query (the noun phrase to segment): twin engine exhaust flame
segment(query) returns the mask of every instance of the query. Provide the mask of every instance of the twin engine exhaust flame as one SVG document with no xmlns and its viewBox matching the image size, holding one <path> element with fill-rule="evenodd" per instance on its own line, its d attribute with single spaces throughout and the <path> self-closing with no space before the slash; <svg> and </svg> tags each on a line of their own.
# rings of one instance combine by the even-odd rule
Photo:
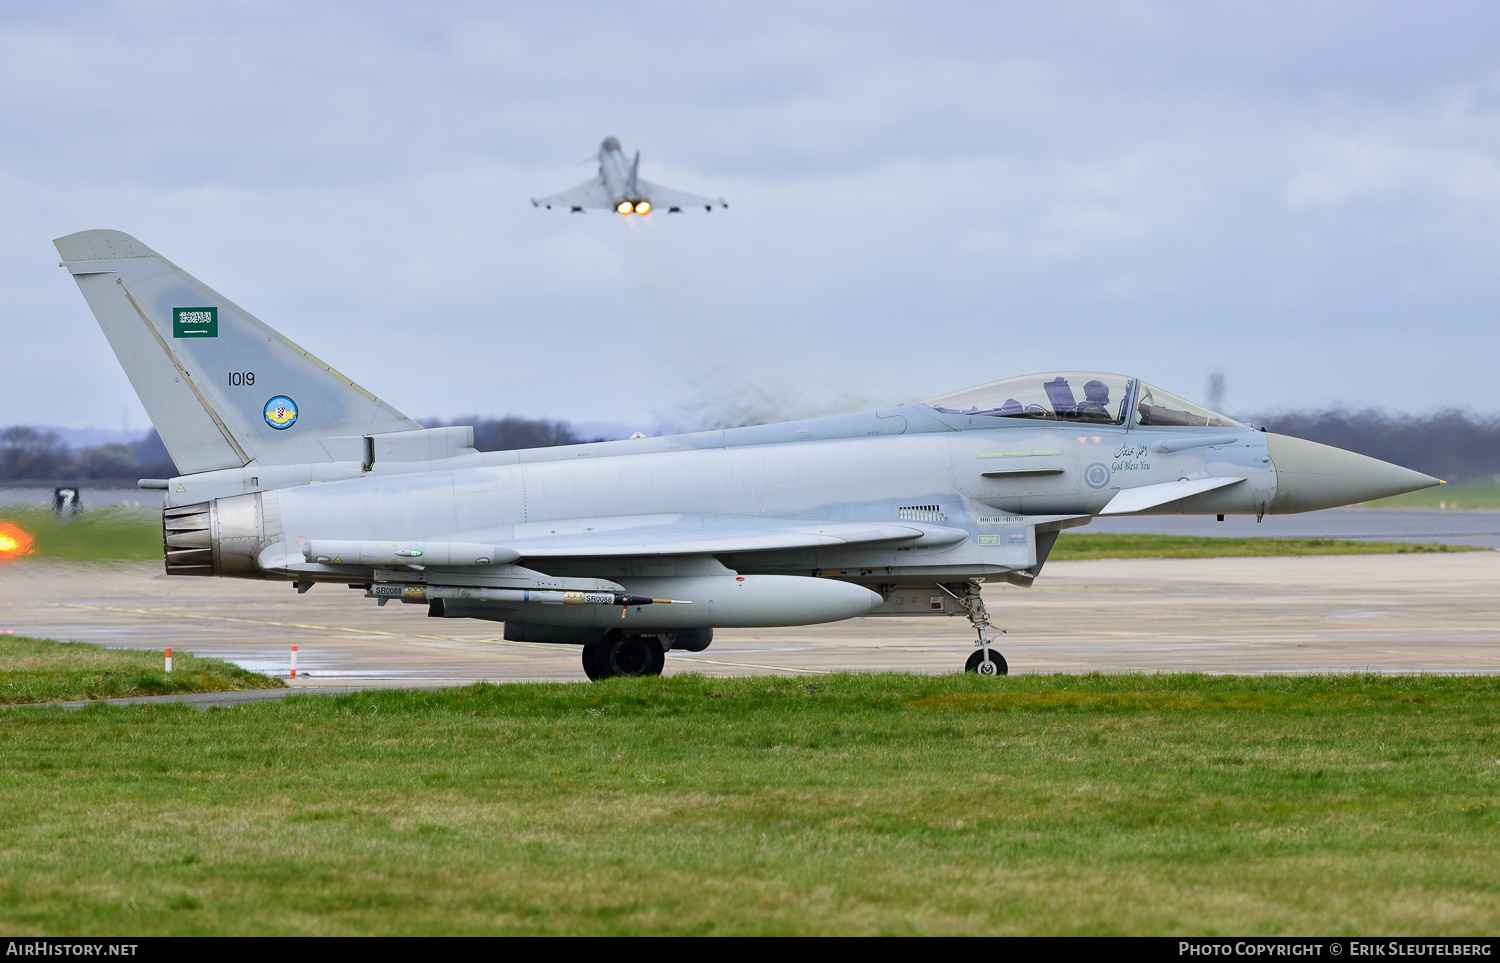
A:
<svg viewBox="0 0 1500 963">
<path fill-rule="evenodd" d="M 641 215 L 649 214 L 652 208 L 650 201 L 642 200 L 633 203 L 628 200 L 623 200 L 616 205 L 617 212 L 622 215 L 627 215 L 634 213 Z"/>
</svg>

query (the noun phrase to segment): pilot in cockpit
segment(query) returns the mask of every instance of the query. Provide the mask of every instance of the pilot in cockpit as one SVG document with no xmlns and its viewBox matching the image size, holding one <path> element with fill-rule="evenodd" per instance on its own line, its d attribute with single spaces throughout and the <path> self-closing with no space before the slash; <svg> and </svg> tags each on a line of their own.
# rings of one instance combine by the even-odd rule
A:
<svg viewBox="0 0 1500 963">
<path fill-rule="evenodd" d="M 1095 414 L 1108 417 L 1109 389 L 1103 382 L 1096 379 L 1087 382 L 1084 386 L 1085 400 L 1077 404 L 1075 410 L 1081 414 Z"/>
</svg>

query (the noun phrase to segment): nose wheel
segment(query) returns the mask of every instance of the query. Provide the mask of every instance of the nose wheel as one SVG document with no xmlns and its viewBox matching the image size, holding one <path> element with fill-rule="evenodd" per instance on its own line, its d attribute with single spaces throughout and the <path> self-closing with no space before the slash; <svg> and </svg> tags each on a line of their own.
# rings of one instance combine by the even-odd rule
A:
<svg viewBox="0 0 1500 963">
<path fill-rule="evenodd" d="M 965 671 L 982 675 L 997 676 L 1008 675 L 1008 665 L 1004 657 L 990 645 L 987 630 L 993 627 L 982 599 L 980 585 L 974 580 L 962 584 L 962 595 L 946 585 L 939 583 L 938 587 L 955 599 L 965 610 L 978 635 L 977 647 L 965 663 Z"/>
<path fill-rule="evenodd" d="M 1006 660 L 996 649 L 981 648 L 975 650 L 969 657 L 965 666 L 965 671 L 982 675 L 1003 676 L 1008 674 L 1008 666 Z"/>
</svg>

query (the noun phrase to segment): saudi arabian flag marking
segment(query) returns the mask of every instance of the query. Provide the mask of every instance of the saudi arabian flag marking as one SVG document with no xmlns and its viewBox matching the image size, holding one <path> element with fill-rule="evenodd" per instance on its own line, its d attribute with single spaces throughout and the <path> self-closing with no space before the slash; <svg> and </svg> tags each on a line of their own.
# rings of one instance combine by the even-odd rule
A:
<svg viewBox="0 0 1500 963">
<path fill-rule="evenodd" d="M 217 307 L 188 307 L 186 308 L 173 308 L 173 338 L 217 338 Z"/>
</svg>

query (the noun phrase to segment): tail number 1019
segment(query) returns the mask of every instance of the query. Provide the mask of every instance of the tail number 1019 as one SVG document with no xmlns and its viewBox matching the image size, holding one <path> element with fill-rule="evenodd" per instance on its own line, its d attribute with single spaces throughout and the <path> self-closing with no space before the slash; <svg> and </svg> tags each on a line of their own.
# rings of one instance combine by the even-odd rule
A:
<svg viewBox="0 0 1500 963">
<path fill-rule="evenodd" d="M 255 382 L 255 373 L 247 371 L 245 372 L 228 372 L 228 384 L 231 386 L 253 386 Z"/>
</svg>

